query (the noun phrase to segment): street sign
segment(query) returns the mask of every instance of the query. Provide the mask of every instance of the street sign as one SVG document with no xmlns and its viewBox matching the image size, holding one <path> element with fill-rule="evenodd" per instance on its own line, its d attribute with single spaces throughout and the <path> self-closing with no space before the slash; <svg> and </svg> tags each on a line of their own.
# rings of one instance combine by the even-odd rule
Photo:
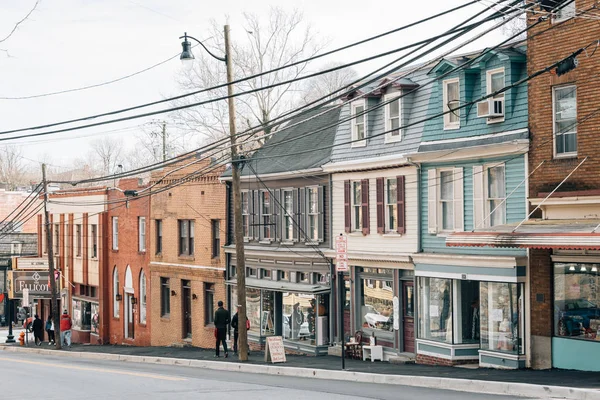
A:
<svg viewBox="0 0 600 400">
<path fill-rule="evenodd" d="M 335 245 L 336 247 L 336 272 L 345 272 L 349 270 L 348 267 L 347 242 L 347 236 L 341 235 L 336 237 Z"/>
<path fill-rule="evenodd" d="M 25 257 L 15 257 L 13 264 L 13 269 L 18 270 L 48 270 L 48 262 L 47 258 Z"/>
</svg>

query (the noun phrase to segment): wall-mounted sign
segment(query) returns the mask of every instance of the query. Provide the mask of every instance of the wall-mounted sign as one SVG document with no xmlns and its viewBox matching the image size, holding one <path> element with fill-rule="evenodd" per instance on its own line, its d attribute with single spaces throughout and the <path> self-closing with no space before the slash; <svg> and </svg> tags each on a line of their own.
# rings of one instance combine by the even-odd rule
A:
<svg viewBox="0 0 600 400">
<path fill-rule="evenodd" d="M 335 244 L 336 250 L 336 272 L 344 272 L 348 271 L 347 242 L 347 237 L 343 235 L 339 235 L 341 236 L 336 236 Z"/>
<path fill-rule="evenodd" d="M 13 266 L 13 270 L 49 270 L 48 262 L 47 258 L 35 257 L 14 257 Z"/>
<path fill-rule="evenodd" d="M 38 299 L 40 298 L 49 299 L 51 296 L 49 281 L 49 275 L 48 271 L 8 271 L 8 278 L 7 282 L 9 298 L 14 299 L 23 299 L 23 290 L 28 288 L 30 297 Z"/>
</svg>

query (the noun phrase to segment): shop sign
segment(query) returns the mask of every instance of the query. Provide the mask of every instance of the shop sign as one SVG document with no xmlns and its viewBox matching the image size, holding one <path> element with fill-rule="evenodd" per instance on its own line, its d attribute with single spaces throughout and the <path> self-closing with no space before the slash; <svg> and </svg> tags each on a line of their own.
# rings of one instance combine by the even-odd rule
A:
<svg viewBox="0 0 600 400">
<path fill-rule="evenodd" d="M 23 290 L 28 288 L 29 294 L 32 298 L 50 298 L 51 294 L 49 282 L 49 275 L 48 271 L 8 271 L 8 286 L 9 298 L 23 299 Z"/>
<path fill-rule="evenodd" d="M 266 338 L 265 359 L 265 363 L 270 361 L 273 363 L 286 362 L 285 347 L 284 349 L 283 340 L 281 336 L 272 336 Z"/>
<path fill-rule="evenodd" d="M 347 244 L 347 237 L 343 235 L 336 236 L 335 246 L 336 244 L 336 272 L 345 272 L 349 270 L 348 267 Z"/>
<path fill-rule="evenodd" d="M 45 270 L 49 269 L 48 262 L 48 258 L 34 257 L 15 257 L 14 268 L 16 270 Z"/>
</svg>

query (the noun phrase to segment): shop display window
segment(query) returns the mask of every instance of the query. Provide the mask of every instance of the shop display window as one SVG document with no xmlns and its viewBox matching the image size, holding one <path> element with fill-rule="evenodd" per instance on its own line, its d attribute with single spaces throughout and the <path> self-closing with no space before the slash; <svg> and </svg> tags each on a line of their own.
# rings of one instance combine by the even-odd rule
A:
<svg viewBox="0 0 600 400">
<path fill-rule="evenodd" d="M 274 317 L 274 292 L 265 290 L 263 290 L 262 297 L 261 324 L 261 336 L 271 336 L 275 334 Z"/>
<path fill-rule="evenodd" d="M 599 287 L 600 281 L 599 264 L 568 263 L 554 263 L 554 334 L 561 337 L 575 339 L 600 341 L 600 294 Z"/>
<path fill-rule="evenodd" d="M 87 331 L 92 330 L 91 321 L 92 323 L 92 304 L 94 304 L 96 308 L 98 303 L 93 303 L 84 300 L 76 299 L 72 299 L 72 306 L 73 310 L 72 315 L 72 325 L 73 329 Z"/>
<path fill-rule="evenodd" d="M 250 322 L 250 327 L 249 331 L 259 336 L 260 332 L 260 326 L 261 318 L 260 320 L 261 298 L 261 293 L 260 289 L 248 288 L 246 290 L 246 311 L 247 317 Z M 237 291 L 235 286 L 232 286 L 231 291 L 231 300 L 232 304 L 237 304 Z M 235 312 L 235 310 L 229 310 L 232 312 L 232 316 Z"/>
<path fill-rule="evenodd" d="M 419 322 L 418 329 L 418 338 L 439 341 L 449 343 L 453 343 L 452 310 L 453 312 L 452 299 L 452 280 L 438 278 L 418 277 L 418 318 Z"/>
<path fill-rule="evenodd" d="M 362 327 L 389 332 L 393 331 L 393 300 L 392 281 L 366 278 L 361 277 L 359 281 L 359 289 L 360 319 Z"/>
<path fill-rule="evenodd" d="M 288 340 L 314 340 L 314 313 L 311 309 L 312 305 L 315 301 L 315 296 L 295 293 L 283 293 L 282 298 L 283 309 L 282 330 L 284 338 Z M 311 316 L 311 325 L 309 329 L 309 313 Z M 310 328 L 313 328 L 312 332 Z"/>
<path fill-rule="evenodd" d="M 480 287 L 481 325 L 481 349 L 485 350 L 505 352 L 522 354 L 522 334 L 524 326 L 523 319 L 523 284 L 500 282 L 481 282 Z"/>
</svg>

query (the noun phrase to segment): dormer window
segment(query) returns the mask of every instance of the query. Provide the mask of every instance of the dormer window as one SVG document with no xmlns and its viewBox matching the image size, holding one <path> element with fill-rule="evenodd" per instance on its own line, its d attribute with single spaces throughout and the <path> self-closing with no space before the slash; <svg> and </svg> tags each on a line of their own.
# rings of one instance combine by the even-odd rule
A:
<svg viewBox="0 0 600 400">
<path fill-rule="evenodd" d="M 444 125 L 444 129 L 456 129 L 460 128 L 460 109 L 458 108 L 460 104 L 460 83 L 458 78 L 443 81 L 443 99 Z"/>
<path fill-rule="evenodd" d="M 400 141 L 402 137 L 401 122 L 401 113 L 402 109 L 401 104 L 401 100 L 398 93 L 387 95 L 383 99 L 387 103 L 385 106 L 385 128 L 386 132 L 385 141 L 386 143 Z"/>
<path fill-rule="evenodd" d="M 366 111 L 366 104 L 365 100 L 361 100 L 356 102 L 352 103 L 351 107 L 352 119 L 352 128 L 351 126 L 352 134 L 352 147 L 361 147 L 366 146 L 367 127 L 367 123 L 366 114 L 362 114 Z"/>
<path fill-rule="evenodd" d="M 486 72 L 486 79 L 487 93 L 488 95 L 497 91 L 505 87 L 505 73 L 504 68 L 501 68 L 492 70 Z M 503 102 L 501 109 L 504 110 L 504 101 L 505 97 L 504 92 L 493 96 L 491 99 L 495 100 L 499 100 Z M 488 118 L 488 123 L 500 122 L 504 121 L 504 115 L 500 117 Z"/>
</svg>

